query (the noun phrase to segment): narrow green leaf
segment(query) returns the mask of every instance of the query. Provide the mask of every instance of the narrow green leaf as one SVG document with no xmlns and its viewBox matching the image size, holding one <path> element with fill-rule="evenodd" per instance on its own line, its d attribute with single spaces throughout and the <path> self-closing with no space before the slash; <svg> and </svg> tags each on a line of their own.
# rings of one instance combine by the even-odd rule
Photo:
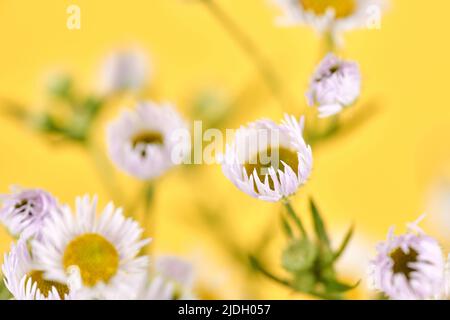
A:
<svg viewBox="0 0 450 320">
<path fill-rule="evenodd" d="M 325 282 L 326 292 L 329 293 L 342 293 L 355 289 L 360 283 L 360 281 L 359 281 L 353 285 L 349 285 L 338 281 L 339 280 L 333 279 L 335 280 L 329 280 Z"/>
<path fill-rule="evenodd" d="M 283 203 L 286 209 L 288 214 L 292 219 L 295 223 L 302 235 L 304 239 L 308 239 L 308 235 L 306 231 L 300 218 L 295 211 L 290 202 L 289 199 L 284 199 Z"/>
<path fill-rule="evenodd" d="M 288 222 L 283 215 L 281 215 L 281 219 L 282 227 L 285 233 L 289 238 L 293 238 L 294 237 L 292 229 Z"/>
<path fill-rule="evenodd" d="M 330 248 L 330 241 L 328 235 L 326 231 L 325 225 L 321 217 L 318 209 L 313 199 L 311 197 L 310 200 L 310 206 L 312 217 L 313 218 L 315 231 L 319 241 L 327 247 L 325 248 Z"/>
<path fill-rule="evenodd" d="M 288 287 L 292 287 L 289 281 L 280 277 L 277 276 L 270 272 L 264 267 L 261 264 L 258 259 L 254 256 L 250 255 L 249 258 L 251 266 L 256 270 L 260 272 L 265 276 L 270 279 L 280 284 Z"/>
<path fill-rule="evenodd" d="M 347 247 L 353 235 L 354 230 L 354 226 L 352 225 L 347 232 L 341 244 L 338 249 L 334 254 L 334 256 L 332 262 L 334 262 L 338 260 L 343 253 Z"/>
</svg>

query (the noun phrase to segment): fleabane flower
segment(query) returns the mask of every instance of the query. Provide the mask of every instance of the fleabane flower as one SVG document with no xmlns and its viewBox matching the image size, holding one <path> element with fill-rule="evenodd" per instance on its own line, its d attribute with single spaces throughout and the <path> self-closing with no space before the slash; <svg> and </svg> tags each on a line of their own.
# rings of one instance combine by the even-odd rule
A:
<svg viewBox="0 0 450 320">
<path fill-rule="evenodd" d="M 13 244 L 9 253 L 5 254 L 2 269 L 6 286 L 16 300 L 56 300 L 69 299 L 73 298 L 68 285 L 66 283 L 49 280 L 45 278 L 42 270 L 38 268 L 30 253 L 25 240 L 21 238 L 17 244 Z"/>
<path fill-rule="evenodd" d="M 280 125 L 268 119 L 259 120 L 237 130 L 233 143 L 227 146 L 222 162 L 222 169 L 226 177 L 232 181 L 240 190 L 257 199 L 274 202 L 278 201 L 295 193 L 306 181 L 310 175 L 312 167 L 312 152 L 310 146 L 303 139 L 304 118 L 297 119 L 292 116 L 286 115 Z"/>
<path fill-rule="evenodd" d="M 136 91 L 142 89 L 148 79 L 150 69 L 149 64 L 145 56 L 141 51 L 134 49 L 122 49 L 111 53 L 105 60 L 101 69 L 100 81 L 101 87 L 101 91 L 105 94 L 110 94 L 126 90 Z"/>
<path fill-rule="evenodd" d="M 354 62 L 343 60 L 337 57 L 333 54 L 328 54 L 320 63 L 313 75 L 306 95 L 309 106 L 317 106 L 320 118 L 328 117 L 340 113 L 346 107 L 350 106 L 355 103 L 360 94 L 361 88 L 361 76 L 358 64 Z"/>
<path fill-rule="evenodd" d="M 391 299 L 402 300 L 412 300 L 433 299 L 439 297 L 442 293 L 444 289 L 444 259 L 442 250 L 437 241 L 433 238 L 427 235 L 417 226 L 418 221 L 409 225 L 407 233 L 399 236 L 395 236 L 392 228 L 389 233 L 387 241 L 380 243 L 377 247 L 377 255 L 370 265 L 371 279 L 372 283 L 376 289 L 382 292 Z"/>
<path fill-rule="evenodd" d="M 135 177 L 143 180 L 147 180 L 155 178 L 159 176 L 176 164 L 181 163 L 190 149 L 190 140 L 185 138 L 189 136 L 186 124 L 178 113 L 169 105 L 159 105 L 149 102 L 138 104 L 135 110 L 126 110 L 114 121 L 110 124 L 107 130 L 107 139 L 109 156 L 114 163 L 122 170 Z"/>
<path fill-rule="evenodd" d="M 68 206 L 63 206 L 58 210 L 54 210 L 42 229 L 42 239 L 32 241 L 33 254 L 36 262 L 42 269 L 46 278 L 66 284 L 70 279 L 70 274 L 75 270 L 80 273 L 81 283 L 80 291 L 84 299 L 132 299 L 133 288 L 138 288 L 145 278 L 148 262 L 146 257 L 138 255 L 142 247 L 148 243 L 149 239 L 141 239 L 142 231 L 137 222 L 130 218 L 124 218 L 121 209 L 116 209 L 112 203 L 108 204 L 100 215 L 96 217 L 97 200 L 95 196 L 91 202 L 90 197 L 86 196 L 76 199 L 76 210 L 74 215 Z"/>
<path fill-rule="evenodd" d="M 154 274 L 147 288 L 144 290 L 143 299 L 148 300 L 191 300 L 195 298 L 193 291 L 193 284 L 194 276 L 192 264 L 175 256 L 161 256 L 156 259 Z"/>
<path fill-rule="evenodd" d="M 5 194 L 0 196 L 0 200 L 2 201 L 2 207 L 0 210 L 0 219 L 4 225 L 5 224 L 9 231 L 14 236 L 20 236 L 24 238 L 39 236 L 42 225 L 52 209 L 54 209 L 57 205 L 56 199 L 49 193 L 40 189 L 21 189 L 13 186 L 11 194 Z"/>
<path fill-rule="evenodd" d="M 281 9 L 283 15 L 278 21 L 280 25 L 290 26 L 295 25 L 307 25 L 313 27 L 320 33 L 329 32 L 336 38 L 339 34 L 345 31 L 361 28 L 380 28 L 382 12 L 384 8 L 384 1 L 378 0 L 271 0 Z"/>
</svg>

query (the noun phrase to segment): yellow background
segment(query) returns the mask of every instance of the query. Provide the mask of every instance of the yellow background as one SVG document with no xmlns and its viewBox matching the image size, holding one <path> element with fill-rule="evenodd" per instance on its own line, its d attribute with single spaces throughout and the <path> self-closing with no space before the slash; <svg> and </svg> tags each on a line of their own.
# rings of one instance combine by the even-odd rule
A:
<svg viewBox="0 0 450 320">
<path fill-rule="evenodd" d="M 381 30 L 364 30 L 347 33 L 342 54 L 359 62 L 363 73 L 363 95 L 360 102 L 376 101 L 378 110 L 369 120 L 349 134 L 321 145 L 314 153 L 314 170 L 309 183 L 295 198 L 295 207 L 304 212 L 306 195 L 313 195 L 327 218 L 328 225 L 339 241 L 346 226 L 353 222 L 356 226 L 358 246 L 370 251 L 375 242 L 384 238 L 390 225 L 397 225 L 401 231 L 406 221 L 412 221 L 425 210 L 425 196 L 430 185 L 450 164 L 450 120 L 449 101 L 450 48 L 446 33 L 450 28 L 449 1 L 434 1 L 432 5 L 424 5 L 423 1 L 392 0 L 390 9 L 384 16 Z M 141 46 L 151 58 L 153 69 L 151 84 L 156 97 L 175 103 L 187 119 L 190 115 L 186 106 L 194 93 L 203 88 L 216 88 L 230 99 L 241 93 L 245 96 L 227 126 L 233 128 L 260 117 L 282 118 L 281 109 L 259 78 L 250 60 L 202 5 L 194 0 L 132 0 L 124 1 L 0 0 L 0 97 L 20 101 L 37 110 L 43 106 L 44 81 L 50 70 L 69 70 L 83 89 L 94 88 L 99 61 L 111 50 L 129 44 Z M 250 291 L 242 289 L 247 277 L 224 251 L 221 242 L 196 221 L 196 203 L 206 203 L 213 208 L 221 208 L 235 241 L 250 248 L 271 223 L 276 234 L 268 255 L 276 269 L 284 240 L 278 229 L 279 205 L 255 200 L 236 189 L 223 175 L 218 165 L 199 169 L 174 169 L 158 183 L 155 210 L 157 232 L 154 236 L 154 248 L 157 253 L 177 253 L 193 261 L 198 271 L 201 282 L 212 282 L 214 297 L 300 298 L 261 277 Z M 110 198 L 101 183 L 89 156 L 82 148 L 69 144 L 56 146 L 3 115 L 0 119 L 0 192 L 5 193 L 11 184 L 48 189 L 63 202 L 74 203 L 74 197 L 85 193 L 98 194 L 103 206 Z M 273 24 L 278 12 L 263 0 L 217 0 L 221 6 L 256 43 L 265 57 L 274 65 L 283 84 L 299 104 L 285 105 L 285 111 L 300 114 L 309 77 L 317 61 L 321 43 L 315 32 L 308 28 L 278 28 Z M 81 9 L 81 30 L 68 30 L 66 7 L 76 3 Z M 116 115 L 120 105 L 113 105 L 96 128 L 98 140 L 104 139 L 104 123 Z M 139 185 L 121 173 L 119 177 L 126 197 L 131 197 Z M 2 231 L 0 245 L 1 252 L 9 248 L 10 240 Z M 345 271 L 352 280 L 365 276 L 356 270 Z"/>
</svg>

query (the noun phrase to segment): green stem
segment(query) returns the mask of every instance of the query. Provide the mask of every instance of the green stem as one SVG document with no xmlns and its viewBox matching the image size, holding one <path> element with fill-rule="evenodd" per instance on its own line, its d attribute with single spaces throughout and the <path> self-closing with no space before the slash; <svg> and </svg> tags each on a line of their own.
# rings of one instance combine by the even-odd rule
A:
<svg viewBox="0 0 450 320">
<path fill-rule="evenodd" d="M 294 221 L 300 230 L 302 234 L 305 239 L 308 239 L 308 236 L 306 231 L 300 218 L 296 213 L 289 199 L 287 198 L 286 197 L 283 201 L 283 203 L 287 211 L 290 216 Z"/>
<path fill-rule="evenodd" d="M 325 31 L 323 36 L 324 40 L 324 55 L 328 54 L 329 53 L 334 53 L 336 50 L 336 44 L 334 36 L 331 30 L 327 30 L 329 31 Z"/>
<path fill-rule="evenodd" d="M 247 55 L 251 59 L 267 86 L 271 91 L 274 97 L 278 100 L 281 105 L 283 105 L 283 98 L 281 92 L 281 87 L 277 78 L 276 73 L 270 63 L 265 59 L 256 45 L 222 9 L 216 2 L 215 0 L 200 0 L 211 14 L 222 26 Z"/>
<path fill-rule="evenodd" d="M 154 185 L 153 181 L 147 181 L 144 185 L 142 192 L 143 199 L 144 203 L 143 229 L 143 234 L 144 238 L 150 238 L 155 236 L 155 221 L 153 212 L 152 208 L 154 197 Z M 151 249 L 153 247 L 149 244 L 145 251 L 147 254 L 151 254 Z"/>
</svg>

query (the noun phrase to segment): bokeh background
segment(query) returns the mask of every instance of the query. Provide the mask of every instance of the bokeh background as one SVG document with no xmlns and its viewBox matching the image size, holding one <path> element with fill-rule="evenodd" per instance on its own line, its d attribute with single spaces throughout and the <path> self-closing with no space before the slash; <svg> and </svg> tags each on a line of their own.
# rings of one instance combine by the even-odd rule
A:
<svg viewBox="0 0 450 320">
<path fill-rule="evenodd" d="M 210 110 L 201 116 L 219 121 L 219 128 L 232 128 L 261 117 L 281 118 L 284 111 L 299 115 L 305 111 L 304 93 L 311 73 L 320 56 L 321 42 L 315 31 L 305 27 L 279 28 L 273 23 L 280 12 L 264 0 L 216 0 L 221 7 L 253 41 L 275 70 L 284 91 L 285 103 L 280 104 L 262 80 L 252 61 L 201 2 L 193 0 L 55 1 L 0 0 L 0 97 L 20 102 L 37 111 L 45 105 L 45 82 L 51 72 L 63 70 L 72 74 L 81 90 L 90 91 L 97 86 L 99 64 L 109 51 L 126 46 L 139 46 L 149 57 L 152 67 L 148 91 L 141 97 L 174 102 L 186 119 L 196 120 L 195 106 L 206 98 Z M 305 212 L 307 196 L 313 196 L 320 207 L 337 244 L 349 224 L 355 223 L 356 235 L 340 267 L 343 277 L 354 281 L 365 277 L 365 267 L 377 241 L 384 239 L 390 225 L 396 225 L 401 232 L 406 222 L 414 220 L 427 209 L 427 196 L 435 181 L 450 174 L 450 114 L 448 100 L 450 65 L 450 47 L 445 34 L 450 28 L 450 2 L 437 0 L 432 7 L 420 1 L 394 0 L 383 18 L 381 30 L 358 30 L 346 34 L 342 55 L 359 62 L 363 73 L 363 95 L 355 109 L 372 106 L 370 116 L 348 133 L 329 140 L 313 149 L 315 160 L 313 173 L 309 182 L 293 200 L 300 212 Z M 233 246 L 254 251 L 265 238 L 269 239 L 264 254 L 272 268 L 280 272 L 280 254 L 285 242 L 279 226 L 279 205 L 258 201 L 237 190 L 223 175 L 218 165 L 175 168 L 158 181 L 153 211 L 154 219 L 153 249 L 156 254 L 177 254 L 193 262 L 198 275 L 198 294 L 206 298 L 305 298 L 248 271 L 233 253 Z M 17 121 L 2 115 L 0 119 L 0 193 L 6 193 L 13 184 L 47 189 L 64 202 L 73 204 L 75 196 L 86 193 L 99 195 L 102 206 L 112 198 L 103 184 L 89 154 L 79 146 L 68 143 L 55 145 Z M 96 139 L 104 144 L 105 125 L 123 107 L 131 106 L 137 97 L 125 96 L 110 104 L 96 125 Z M 139 188 L 139 183 L 117 171 L 122 197 L 130 200 Z M 71 3 L 81 7 L 81 30 L 66 29 L 67 8 Z M 448 229 L 441 228 L 430 219 L 425 224 L 426 230 L 448 243 Z M 11 240 L 3 229 L 0 233 L 0 253 L 8 250 Z M 369 297 L 363 284 L 349 295 L 355 298 Z"/>
</svg>

